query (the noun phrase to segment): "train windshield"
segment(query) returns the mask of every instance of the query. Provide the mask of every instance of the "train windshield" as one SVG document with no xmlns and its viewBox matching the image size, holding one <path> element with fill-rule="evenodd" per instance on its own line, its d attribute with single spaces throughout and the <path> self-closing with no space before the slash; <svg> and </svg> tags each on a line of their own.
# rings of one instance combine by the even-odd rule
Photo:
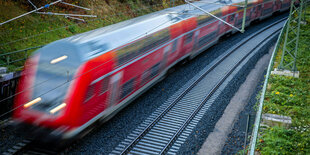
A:
<svg viewBox="0 0 310 155">
<path fill-rule="evenodd" d="M 35 53 L 39 54 L 39 58 L 36 72 L 34 82 L 34 86 L 33 90 L 32 99 L 41 98 L 40 104 L 36 104 L 31 108 L 41 111 L 50 113 L 52 109 L 60 105 L 64 102 L 65 96 L 67 94 L 70 84 L 72 81 L 77 69 L 81 63 L 78 52 L 75 47 L 69 44 L 59 43 L 53 43 L 50 45 L 48 45 L 39 50 Z"/>
</svg>

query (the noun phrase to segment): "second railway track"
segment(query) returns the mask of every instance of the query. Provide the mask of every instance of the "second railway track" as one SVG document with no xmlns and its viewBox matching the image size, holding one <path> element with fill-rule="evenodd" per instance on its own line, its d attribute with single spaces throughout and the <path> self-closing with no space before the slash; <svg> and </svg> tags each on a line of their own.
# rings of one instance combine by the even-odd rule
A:
<svg viewBox="0 0 310 155">
<path fill-rule="evenodd" d="M 42 147 L 33 140 L 31 139 L 25 139 L 17 143 L 12 147 L 5 152 L 1 153 L 4 155 L 15 155 L 19 154 L 28 155 L 43 155 L 58 154 L 59 152 L 50 148 L 45 147 L 47 146 Z"/>
<path fill-rule="evenodd" d="M 110 154 L 175 154 L 186 139 L 190 132 L 203 116 L 206 111 L 211 107 L 214 100 L 219 94 L 217 91 L 220 86 L 239 65 L 258 47 L 271 37 L 277 34 L 282 27 L 285 19 L 281 19 L 246 38 L 238 44 L 231 48 L 231 50 L 222 56 L 207 69 L 196 78 L 186 85 L 186 88 L 178 91 L 177 95 L 171 97 L 135 130 L 114 149 Z M 31 146 L 31 140 L 24 140 L 6 151 L 2 154 L 55 154 L 60 153 L 49 150 L 41 149 Z M 250 45 L 254 43 L 256 45 Z"/>
<path fill-rule="evenodd" d="M 204 113 L 200 111 L 205 111 L 211 107 L 215 97 L 219 95 L 218 90 L 228 77 L 258 48 L 269 39 L 277 34 L 282 28 L 285 19 L 281 19 L 246 38 L 233 47 L 223 56 L 197 78 L 191 82 L 188 86 L 177 95 L 171 98 L 158 109 L 111 152 L 111 154 L 173 154 L 177 153 L 178 149 L 187 137 L 183 135 L 189 135 L 191 130 L 184 130 L 188 127 L 193 128 L 197 124 L 204 114 Z"/>
</svg>

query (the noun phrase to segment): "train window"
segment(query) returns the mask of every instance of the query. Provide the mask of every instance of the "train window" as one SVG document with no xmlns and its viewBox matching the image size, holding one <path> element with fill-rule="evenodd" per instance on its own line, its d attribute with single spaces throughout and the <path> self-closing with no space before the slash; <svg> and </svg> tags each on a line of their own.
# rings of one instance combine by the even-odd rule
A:
<svg viewBox="0 0 310 155">
<path fill-rule="evenodd" d="M 140 47 L 136 45 L 140 42 L 135 42 L 137 43 L 134 43 L 125 47 L 124 48 L 119 50 L 116 54 L 118 55 L 118 64 L 121 65 L 127 62 L 133 58 L 137 55 L 138 47 Z"/>
<path fill-rule="evenodd" d="M 200 48 L 201 48 L 211 41 L 216 38 L 217 32 L 212 32 L 207 35 L 199 39 L 199 43 L 198 44 Z"/>
<path fill-rule="evenodd" d="M 101 86 L 100 95 L 105 94 L 103 93 L 107 92 L 108 88 L 109 84 L 108 86 L 109 82 L 109 77 L 106 77 L 108 78 L 103 78 L 105 79 L 101 80 L 100 85 Z"/>
<path fill-rule="evenodd" d="M 198 21 L 198 25 L 200 26 L 212 21 L 212 20 L 216 19 L 215 18 L 208 15 L 201 15 L 197 17 Z M 221 17 L 222 16 L 221 11 L 220 9 L 210 12 L 217 17 Z"/>
<path fill-rule="evenodd" d="M 192 42 L 193 34 L 195 33 L 192 32 L 186 35 L 185 36 L 185 44 L 187 44 L 191 42 Z"/>
<path fill-rule="evenodd" d="M 88 102 L 95 94 L 94 95 L 95 91 L 95 86 L 96 85 L 92 84 L 88 86 L 86 94 L 84 101 L 84 103 Z"/>
<path fill-rule="evenodd" d="M 173 42 L 173 46 L 171 52 L 171 53 L 175 52 L 177 50 L 177 46 L 178 40 L 176 40 Z"/>
<path fill-rule="evenodd" d="M 158 63 L 154 65 L 151 69 L 151 73 L 150 78 L 152 78 L 156 76 L 159 72 L 160 67 L 160 63 Z"/>
<path fill-rule="evenodd" d="M 253 6 L 251 9 L 251 13 L 254 12 L 255 8 Z"/>
<path fill-rule="evenodd" d="M 237 20 L 236 26 L 238 26 L 238 27 L 242 25 L 243 19 L 242 17 L 241 19 Z"/>
<path fill-rule="evenodd" d="M 202 15 L 197 17 L 198 21 L 198 25 L 200 26 L 212 20 L 213 17 L 212 17 L 208 15 Z"/>
<path fill-rule="evenodd" d="M 266 8 L 268 9 L 263 10 L 263 15 L 269 14 L 272 13 L 273 9 L 272 7 L 270 8 Z"/>
<path fill-rule="evenodd" d="M 152 35 L 151 35 L 145 39 L 144 38 L 144 43 L 142 48 L 140 50 L 141 53 L 144 53 L 170 40 L 169 31 L 168 29 L 165 29 L 161 31 Z"/>
<path fill-rule="evenodd" d="M 169 29 L 164 29 L 164 30 L 148 36 L 136 42 L 121 49 L 116 53 L 118 58 L 118 65 L 121 65 L 129 61 L 135 57 L 141 55 L 142 55 L 154 48 L 170 40 L 170 36 Z"/>
<path fill-rule="evenodd" d="M 140 86 L 144 85 L 149 79 L 150 75 L 149 77 L 150 70 L 145 70 L 147 71 L 143 72 L 141 79 L 141 81 Z"/>
<path fill-rule="evenodd" d="M 235 17 L 235 14 L 231 15 L 230 14 L 229 22 L 230 22 L 234 21 Z"/>
<path fill-rule="evenodd" d="M 132 79 L 128 81 L 122 86 L 121 95 L 121 99 L 125 98 L 125 97 L 131 93 L 134 89 L 135 78 L 132 78 Z"/>
</svg>

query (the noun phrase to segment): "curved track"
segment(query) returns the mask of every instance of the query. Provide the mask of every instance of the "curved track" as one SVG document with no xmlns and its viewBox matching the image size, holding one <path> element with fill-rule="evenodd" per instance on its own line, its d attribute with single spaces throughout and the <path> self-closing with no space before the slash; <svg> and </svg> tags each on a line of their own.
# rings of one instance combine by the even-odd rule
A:
<svg viewBox="0 0 310 155">
<path fill-rule="evenodd" d="M 31 141 L 31 140 L 26 139 L 24 140 L 23 141 L 18 143 L 10 149 L 3 153 L 3 155 L 11 155 L 20 153 Z"/>
<path fill-rule="evenodd" d="M 238 49 L 243 48 L 252 40 L 252 41 L 268 30 L 273 32 L 269 36 L 275 35 L 275 33 L 281 29 L 282 25 L 280 23 L 285 19 L 281 19 L 246 38 L 246 39 L 233 47 L 231 51 L 221 57 L 219 61 L 215 62 L 209 69 L 202 74 L 192 83 L 176 97 L 166 103 L 158 109 L 121 143 L 115 148 L 112 154 L 162 154 L 166 153 L 177 152 L 177 148 L 171 145 L 181 145 L 174 142 L 179 141 L 185 141 L 186 137 L 182 134 L 188 135 L 191 133 L 183 130 L 189 126 L 192 126 L 192 123 L 197 124 L 202 115 L 200 113 L 202 108 L 208 108 L 211 106 L 209 102 L 213 97 L 217 95 L 216 91 L 225 80 L 244 59 L 256 48 L 242 54 L 237 54 Z M 21 153 L 40 154 L 55 154 L 58 152 L 51 152 L 48 150 L 39 150 L 31 145 L 32 141 L 26 140 L 17 144 L 2 154 L 17 154 Z M 221 74 L 217 73 L 217 68 L 221 66 L 222 69 Z M 227 59 L 234 59 L 233 63 L 229 64 L 225 63 L 226 62 L 231 61 Z M 239 60 L 233 57 L 235 55 L 239 55 Z M 259 44 L 260 44 L 269 37 L 266 37 Z M 211 75 L 215 76 L 215 78 L 210 76 Z M 273 28 L 275 30 L 269 30 Z M 254 46 L 258 47 L 259 45 Z"/>
<path fill-rule="evenodd" d="M 52 151 L 52 149 L 41 148 L 40 145 L 35 142 L 31 139 L 26 139 L 18 143 L 14 146 L 2 154 L 4 155 L 8 155 L 23 154 L 31 154 L 42 155 L 55 154 L 59 153 L 56 151 Z"/>
<path fill-rule="evenodd" d="M 198 123 L 199 119 L 194 119 L 202 108 L 208 108 L 212 105 L 212 101 L 210 99 L 215 93 L 221 85 L 242 62 L 258 47 L 271 37 L 277 34 L 282 28 L 284 19 L 278 21 L 253 34 L 239 43 L 240 44 L 234 46 L 231 51 L 226 54 L 202 74 L 181 93 L 174 99 L 168 102 L 153 114 L 130 135 L 121 143 L 116 147 L 112 154 L 155 154 L 176 153 L 178 148 L 170 148 L 178 138 L 185 140 L 187 137 L 180 137 L 181 134 L 188 125 L 193 121 Z"/>
</svg>

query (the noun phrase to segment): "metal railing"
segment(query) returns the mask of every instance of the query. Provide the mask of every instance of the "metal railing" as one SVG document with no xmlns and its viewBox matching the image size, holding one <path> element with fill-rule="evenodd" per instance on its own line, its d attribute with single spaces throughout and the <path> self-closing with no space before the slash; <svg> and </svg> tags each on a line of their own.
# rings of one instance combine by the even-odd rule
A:
<svg viewBox="0 0 310 155">
<path fill-rule="evenodd" d="M 41 46 L 32 47 L 24 49 L 11 52 L 2 54 L 0 54 L 0 59 L 7 61 L 5 63 L 1 63 L 0 66 L 9 65 L 17 62 L 26 60 L 29 56 L 31 54 L 27 51 L 30 51 L 43 47 L 43 45 Z M 11 57 L 15 56 L 12 54 L 20 54 L 24 55 L 24 57 L 17 59 L 13 59 L 12 61 Z"/>
<path fill-rule="evenodd" d="M 268 66 L 267 73 L 264 83 L 261 95 L 255 120 L 254 128 L 252 134 L 252 139 L 250 145 L 250 152 L 247 154 L 254 155 L 255 150 L 256 146 L 256 143 L 258 135 L 260 124 L 260 123 L 262 112 L 265 96 L 268 82 L 271 72 L 272 69 L 274 65 L 274 62 L 276 54 L 278 53 L 282 42 L 284 38 L 283 36 L 285 28 L 286 30 L 287 24 L 288 22 L 286 21 L 283 28 L 282 29 L 278 38 L 277 43 L 276 41 L 276 46 L 273 51 L 270 61 Z"/>
</svg>

